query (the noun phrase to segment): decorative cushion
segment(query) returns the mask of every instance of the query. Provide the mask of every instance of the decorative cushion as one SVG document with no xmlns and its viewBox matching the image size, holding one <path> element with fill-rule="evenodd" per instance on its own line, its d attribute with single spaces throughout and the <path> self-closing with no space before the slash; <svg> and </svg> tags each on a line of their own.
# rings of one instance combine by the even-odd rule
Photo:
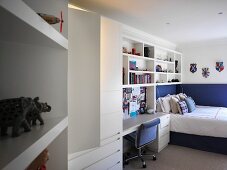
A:
<svg viewBox="0 0 227 170">
<path fill-rule="evenodd" d="M 172 96 L 170 100 L 171 112 L 174 113 L 179 113 L 178 104 L 178 103 L 180 100 L 176 97 Z"/>
<path fill-rule="evenodd" d="M 181 115 L 182 114 L 188 113 L 188 109 L 187 105 L 185 101 L 179 101 L 178 104 L 181 111 Z"/>
<path fill-rule="evenodd" d="M 163 112 L 168 113 L 172 112 L 171 111 L 170 102 L 171 97 L 167 96 L 162 98 L 161 99 L 161 103 L 160 101 L 161 107 Z"/>
<path fill-rule="evenodd" d="M 179 93 L 178 96 L 180 99 L 181 100 L 185 100 L 186 97 L 187 99 L 187 95 L 183 93 Z"/>
<path fill-rule="evenodd" d="M 187 99 L 186 97 L 184 101 L 186 102 L 188 109 L 188 111 L 189 113 L 195 110 L 196 108 L 195 102 L 194 101 L 191 97 L 187 97 Z"/>
<path fill-rule="evenodd" d="M 161 103 L 160 104 L 160 99 L 159 97 L 156 101 L 156 111 L 158 112 L 162 112 Z"/>
</svg>

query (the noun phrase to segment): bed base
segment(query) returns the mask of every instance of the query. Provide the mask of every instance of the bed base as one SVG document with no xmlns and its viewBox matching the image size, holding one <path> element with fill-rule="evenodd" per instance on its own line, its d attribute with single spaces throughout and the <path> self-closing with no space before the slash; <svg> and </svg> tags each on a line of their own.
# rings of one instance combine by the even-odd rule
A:
<svg viewBox="0 0 227 170">
<path fill-rule="evenodd" d="M 227 138 L 212 137 L 206 136 L 202 136 L 189 134 L 174 132 L 171 131 L 170 134 L 170 144 L 182 146 L 200 150 L 205 151 L 217 153 L 223 154 L 227 155 Z"/>
</svg>

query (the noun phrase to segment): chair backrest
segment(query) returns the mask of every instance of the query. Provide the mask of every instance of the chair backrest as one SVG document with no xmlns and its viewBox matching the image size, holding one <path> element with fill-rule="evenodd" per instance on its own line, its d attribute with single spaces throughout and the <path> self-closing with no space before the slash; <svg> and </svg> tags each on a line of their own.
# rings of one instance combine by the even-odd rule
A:
<svg viewBox="0 0 227 170">
<path fill-rule="evenodd" d="M 157 129 L 159 122 L 160 124 L 160 119 L 158 118 L 152 121 L 147 123 L 141 124 L 137 131 L 135 144 L 136 146 L 136 148 L 138 148 L 142 147 L 147 144 L 150 143 L 156 139 L 157 133 Z"/>
</svg>

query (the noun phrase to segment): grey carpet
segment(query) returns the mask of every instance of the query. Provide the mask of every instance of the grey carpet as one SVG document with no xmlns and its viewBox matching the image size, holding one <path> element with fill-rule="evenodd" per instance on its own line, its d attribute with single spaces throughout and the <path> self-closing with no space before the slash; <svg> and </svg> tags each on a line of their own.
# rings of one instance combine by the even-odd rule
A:
<svg viewBox="0 0 227 170">
<path fill-rule="evenodd" d="M 207 152 L 191 149 L 189 148 L 172 145 L 167 145 L 169 146 L 160 152 L 161 153 L 156 154 L 157 159 L 158 160 L 154 161 L 150 158 L 144 160 L 146 160 L 147 168 L 145 169 L 152 170 L 227 170 L 227 155 L 218 154 Z M 129 164 L 125 166 L 124 170 L 127 170 L 142 169 L 141 167 L 142 165 L 140 159 L 135 159 L 137 160 L 131 160 Z"/>
</svg>

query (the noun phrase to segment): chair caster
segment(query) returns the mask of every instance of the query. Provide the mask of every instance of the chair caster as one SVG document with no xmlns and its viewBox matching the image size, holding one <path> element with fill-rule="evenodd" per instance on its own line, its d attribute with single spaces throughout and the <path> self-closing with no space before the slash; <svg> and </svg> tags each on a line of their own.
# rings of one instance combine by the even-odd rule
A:
<svg viewBox="0 0 227 170">
<path fill-rule="evenodd" d="M 129 163 L 129 161 L 124 161 L 124 165 L 128 165 Z"/>
<path fill-rule="evenodd" d="M 153 161 L 157 160 L 156 156 L 154 154 L 153 157 Z"/>
<path fill-rule="evenodd" d="M 147 167 L 146 164 L 143 164 L 143 168 L 146 168 Z"/>
</svg>

